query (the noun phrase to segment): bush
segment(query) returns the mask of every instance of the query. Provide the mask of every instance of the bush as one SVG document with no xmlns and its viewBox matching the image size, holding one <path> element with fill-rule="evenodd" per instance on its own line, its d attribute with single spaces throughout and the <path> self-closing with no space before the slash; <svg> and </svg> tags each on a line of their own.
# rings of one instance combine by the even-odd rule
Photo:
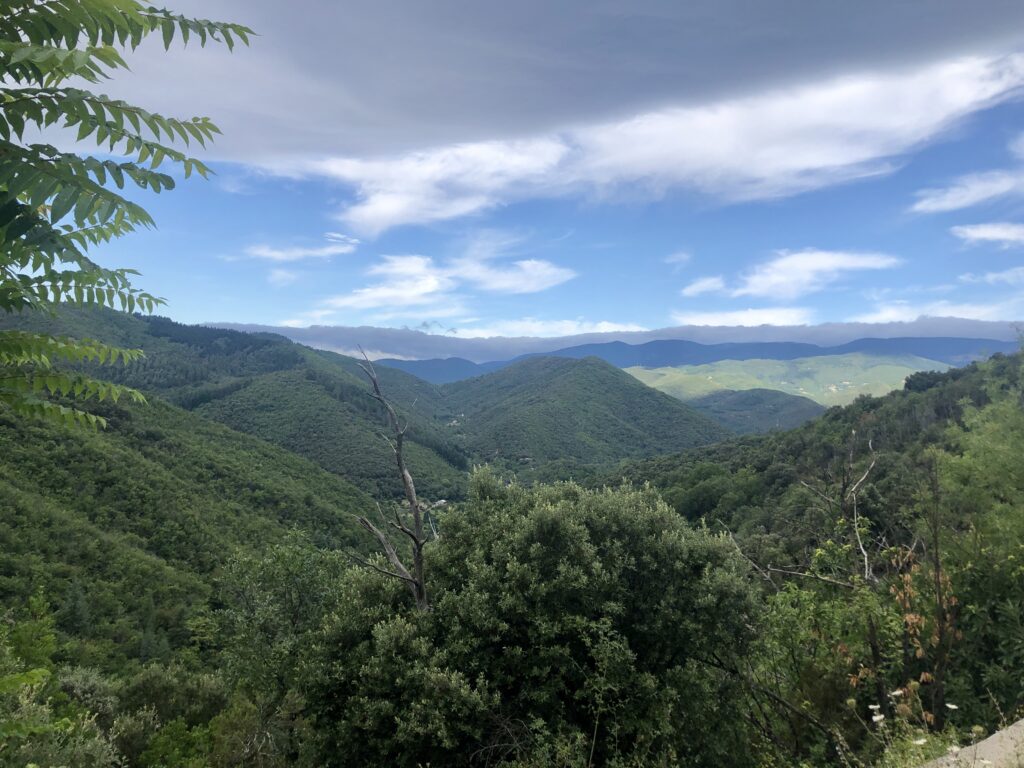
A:
<svg viewBox="0 0 1024 768">
<path fill-rule="evenodd" d="M 340 604 L 311 646 L 304 673 L 305 693 L 320 739 L 319 765 L 555 765 L 559 764 L 739 766 L 748 764 L 740 705 L 741 690 L 730 671 L 747 647 L 755 602 L 729 542 L 690 526 L 647 489 L 586 490 L 570 483 L 531 489 L 504 485 L 487 472 L 473 478 L 470 500 L 442 518 L 442 538 L 428 546 L 428 583 L 434 607 L 429 613 L 412 610 L 403 584 L 376 572 L 354 568 L 346 572 L 340 585 Z"/>
</svg>

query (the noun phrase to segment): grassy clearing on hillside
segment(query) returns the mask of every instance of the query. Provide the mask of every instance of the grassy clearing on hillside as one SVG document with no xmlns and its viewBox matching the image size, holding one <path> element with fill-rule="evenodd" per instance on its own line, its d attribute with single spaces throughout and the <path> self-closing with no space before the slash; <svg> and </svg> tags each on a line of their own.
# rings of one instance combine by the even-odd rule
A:
<svg viewBox="0 0 1024 768">
<path fill-rule="evenodd" d="M 879 396 L 901 387 L 907 376 L 920 371 L 946 371 L 950 366 L 944 363 L 910 355 L 888 356 L 855 353 L 846 355 L 802 358 L 789 361 L 763 360 L 724 361 L 703 365 L 646 369 L 636 367 L 625 370 L 646 384 L 683 400 L 698 398 L 724 389 L 739 390 L 758 388 L 772 389 L 809 398 L 827 406 L 844 405 L 865 394 Z"/>
</svg>

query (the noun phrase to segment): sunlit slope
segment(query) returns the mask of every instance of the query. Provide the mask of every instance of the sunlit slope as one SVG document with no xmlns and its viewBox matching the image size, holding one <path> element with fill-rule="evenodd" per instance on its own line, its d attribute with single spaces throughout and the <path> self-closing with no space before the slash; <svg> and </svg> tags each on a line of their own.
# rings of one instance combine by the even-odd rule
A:
<svg viewBox="0 0 1024 768">
<path fill-rule="evenodd" d="M 863 394 L 879 396 L 901 387 L 907 376 L 920 371 L 943 371 L 951 367 L 946 363 L 910 355 L 889 356 L 855 353 L 844 355 L 810 357 L 791 360 L 729 360 L 703 365 L 656 368 L 627 368 L 628 372 L 646 384 L 683 400 L 689 400 L 723 390 L 771 389 L 808 398 L 827 406 L 848 404 Z"/>
</svg>

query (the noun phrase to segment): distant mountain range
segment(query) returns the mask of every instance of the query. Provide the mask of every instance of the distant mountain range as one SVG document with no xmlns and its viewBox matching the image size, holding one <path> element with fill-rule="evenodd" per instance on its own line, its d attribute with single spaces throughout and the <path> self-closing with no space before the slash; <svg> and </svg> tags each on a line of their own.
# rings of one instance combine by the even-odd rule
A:
<svg viewBox="0 0 1024 768">
<path fill-rule="evenodd" d="M 585 476 L 626 459 L 664 454 L 727 439 L 734 433 L 709 415 L 649 386 L 596 356 L 580 359 L 533 357 L 510 364 L 490 375 L 439 386 L 397 369 L 377 365 L 383 388 L 409 426 L 406 458 L 425 498 L 458 498 L 463 491 L 469 466 L 486 462 L 530 480 Z M 164 400 L 181 415 L 168 415 L 169 422 L 213 421 L 305 458 L 375 498 L 401 495 L 391 449 L 381 436 L 387 425 L 382 408 L 370 397 L 366 378 L 353 357 L 305 347 L 273 334 L 252 334 L 203 326 L 187 326 L 164 319 L 66 307 L 55 317 L 40 315 L 0 315 L 0 326 L 102 339 L 117 345 L 143 349 L 147 357 L 130 365 L 105 368 L 99 373 Z"/>
<path fill-rule="evenodd" d="M 597 357 L 617 367 L 663 368 L 692 365 L 702 365 L 727 360 L 794 360 L 804 358 L 861 354 L 885 356 L 913 356 L 957 366 L 1001 352 L 1012 354 L 1020 345 L 1016 342 L 982 338 L 936 337 L 898 337 L 894 338 L 863 338 L 839 345 L 825 347 L 801 342 L 760 342 L 704 344 L 686 340 L 670 339 L 655 340 L 641 344 L 628 344 L 620 341 L 572 346 L 543 353 L 549 356 L 571 358 Z M 512 360 L 477 363 L 461 358 L 406 360 L 383 358 L 378 363 L 405 371 L 432 383 L 442 384 L 491 373 L 519 360 L 534 355 L 525 355 Z"/>
<path fill-rule="evenodd" d="M 873 323 L 829 323 L 807 326 L 683 326 L 641 331 L 593 333 L 559 337 L 465 337 L 435 325 L 427 329 L 332 326 L 291 327 L 230 323 L 206 323 L 210 326 L 250 332 L 274 333 L 309 346 L 351 355 L 361 346 L 373 357 L 421 360 L 458 357 L 476 363 L 514 359 L 527 354 L 548 353 L 565 348 L 618 341 L 633 345 L 662 340 L 685 340 L 707 345 L 734 343 L 794 342 L 827 347 L 842 345 L 859 339 L 950 337 L 1014 342 L 1020 336 L 1019 323 L 983 321 L 949 317 L 922 317 L 912 322 Z"/>
</svg>

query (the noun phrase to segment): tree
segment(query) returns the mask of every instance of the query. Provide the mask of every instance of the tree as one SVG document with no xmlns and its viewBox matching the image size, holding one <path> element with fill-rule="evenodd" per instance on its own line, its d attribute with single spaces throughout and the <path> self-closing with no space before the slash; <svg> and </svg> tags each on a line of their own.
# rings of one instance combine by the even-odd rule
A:
<svg viewBox="0 0 1024 768">
<path fill-rule="evenodd" d="M 385 520 L 381 512 L 384 531 L 365 516 L 357 516 L 356 521 L 376 538 L 388 560 L 391 570 L 387 570 L 353 555 L 362 565 L 369 567 L 404 583 L 410 592 L 419 610 L 430 611 L 431 604 L 427 594 L 424 559 L 424 548 L 427 541 L 424 524 L 425 511 L 418 497 L 414 481 L 405 461 L 404 442 L 408 424 L 402 424 L 393 404 L 383 393 L 375 368 L 367 355 L 363 352 L 364 363 L 358 363 L 369 379 L 372 389 L 371 396 L 383 406 L 393 438 L 385 437 L 392 449 L 396 460 L 396 467 L 410 510 L 412 526 L 410 528 L 395 509 L 394 520 Z M 407 568 L 397 549 L 385 532 L 389 525 L 408 539 L 411 550 L 411 568 Z"/>
<path fill-rule="evenodd" d="M 133 286 L 134 270 L 102 268 L 87 255 L 90 249 L 154 223 L 147 212 L 122 194 L 127 185 L 159 192 L 174 188 L 174 178 L 158 170 L 165 161 L 180 166 L 186 179 L 196 172 L 205 178 L 210 171 L 202 162 L 174 148 L 173 144 L 205 146 L 219 131 L 209 118 L 171 119 L 73 84 L 82 81 L 96 86 L 113 71 L 128 68 L 121 52 L 135 49 L 148 35 L 159 34 L 168 49 L 177 35 L 184 44 L 195 38 L 204 46 L 209 39 L 232 48 L 237 40 L 247 44 L 252 31 L 243 26 L 188 18 L 132 0 L 10 0 L 0 10 L 0 69 L 5 87 L 0 92 L 0 312 L 52 311 L 62 302 L 150 312 L 162 300 Z M 57 396 L 75 402 L 128 397 L 141 402 L 143 396 L 133 389 L 104 382 L 81 372 L 57 372 L 53 364 L 130 362 L 142 355 L 140 351 L 115 348 L 94 340 L 64 338 L 14 331 L 0 332 L 0 408 L 70 423 L 105 425 L 101 416 L 48 399 Z M 32 137 L 59 128 L 79 142 L 92 139 L 101 150 L 98 156 L 68 152 Z"/>
<path fill-rule="evenodd" d="M 749 645 L 757 612 L 745 567 L 728 540 L 687 524 L 649 489 L 587 490 L 570 483 L 526 489 L 480 471 L 472 478 L 470 500 L 445 512 L 442 535 L 426 549 L 432 609 L 408 610 L 408 593 L 399 580 L 370 569 L 351 567 L 339 583 L 337 607 L 325 618 L 322 630 L 306 646 L 302 690 L 316 724 L 319 765 L 501 765 L 691 765 L 744 766 L 755 761 L 746 744 L 745 724 L 739 710 L 743 685 L 733 672 Z"/>
</svg>

